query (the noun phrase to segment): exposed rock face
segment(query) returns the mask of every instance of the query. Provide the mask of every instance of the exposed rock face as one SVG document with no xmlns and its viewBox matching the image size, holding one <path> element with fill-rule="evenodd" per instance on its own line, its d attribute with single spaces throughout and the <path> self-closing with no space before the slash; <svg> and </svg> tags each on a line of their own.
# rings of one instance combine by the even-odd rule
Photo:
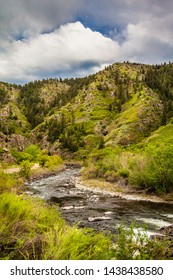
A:
<svg viewBox="0 0 173 280">
<path fill-rule="evenodd" d="M 12 148 L 16 148 L 17 150 L 22 151 L 29 145 L 31 144 L 30 140 L 29 140 L 25 137 L 21 135 L 15 134 L 10 135 L 12 136 L 8 136 L 4 135 L 1 131 L 0 133 L 0 146 L 5 150 L 3 151 L 8 151 L 8 149 Z"/>
<path fill-rule="evenodd" d="M 4 161 L 8 163 L 13 162 L 14 160 L 10 152 L 11 148 L 14 148 L 18 150 L 19 151 L 23 151 L 27 146 L 31 144 L 31 142 L 25 137 L 21 135 L 13 134 L 11 136 L 7 136 L 0 132 L 0 147 L 1 151 L 0 156 L 0 160 Z"/>
<path fill-rule="evenodd" d="M 13 134 L 12 133 L 10 140 L 10 146 L 13 147 L 17 148 L 17 150 L 22 151 L 29 145 L 32 143 L 25 137 L 21 135 Z"/>
</svg>

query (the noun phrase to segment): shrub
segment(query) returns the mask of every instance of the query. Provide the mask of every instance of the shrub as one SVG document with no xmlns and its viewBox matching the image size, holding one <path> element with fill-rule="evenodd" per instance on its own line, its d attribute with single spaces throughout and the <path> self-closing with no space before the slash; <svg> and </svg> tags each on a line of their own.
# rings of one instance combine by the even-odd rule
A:
<svg viewBox="0 0 173 280">
<path fill-rule="evenodd" d="M 17 151 L 14 149 L 11 150 L 11 153 L 14 158 L 15 158 L 17 163 L 19 164 L 23 161 L 37 162 L 40 156 L 41 152 L 40 148 L 36 145 L 31 145 L 27 147 L 23 152 Z"/>
<path fill-rule="evenodd" d="M 23 161 L 27 161 L 26 160 L 30 161 L 32 160 L 32 156 L 31 155 L 24 152 L 20 152 L 13 149 L 12 148 L 11 153 L 12 155 L 15 159 L 18 164 L 19 164 Z"/>
<path fill-rule="evenodd" d="M 136 162 L 131 162 L 130 183 L 131 183 L 140 187 L 147 188 L 152 190 L 159 194 L 162 193 L 168 192 L 173 190 L 173 159 L 172 161 L 173 155 L 173 145 L 165 146 L 160 145 L 159 147 L 150 145 L 147 148 L 144 155 L 134 159 Z"/>
<path fill-rule="evenodd" d="M 41 152 L 40 148 L 36 145 L 31 145 L 27 147 L 24 151 L 25 153 L 31 156 L 31 161 L 36 162 L 37 162 Z"/>
<path fill-rule="evenodd" d="M 23 161 L 20 166 L 20 168 L 19 175 L 23 177 L 24 178 L 29 179 L 30 176 L 32 171 L 31 172 L 32 163 L 29 161 Z"/>
<path fill-rule="evenodd" d="M 50 168 L 50 169 L 56 167 L 60 166 L 62 163 L 63 162 L 60 156 L 56 155 L 52 156 L 46 155 L 45 154 L 41 156 L 39 160 L 40 165 L 43 167 Z"/>
<path fill-rule="evenodd" d="M 118 174 L 120 177 L 127 178 L 129 177 L 129 170 L 125 169 L 119 169 L 118 172 Z"/>
<path fill-rule="evenodd" d="M 116 172 L 113 170 L 107 170 L 104 175 L 104 178 L 109 182 L 113 182 L 117 181 L 118 177 L 117 179 L 118 175 L 117 177 L 117 172 Z"/>
<path fill-rule="evenodd" d="M 87 179 L 91 179 L 98 178 L 99 176 L 99 171 L 97 167 L 93 164 L 91 163 L 88 167 L 84 167 L 81 171 L 82 176 Z"/>
</svg>

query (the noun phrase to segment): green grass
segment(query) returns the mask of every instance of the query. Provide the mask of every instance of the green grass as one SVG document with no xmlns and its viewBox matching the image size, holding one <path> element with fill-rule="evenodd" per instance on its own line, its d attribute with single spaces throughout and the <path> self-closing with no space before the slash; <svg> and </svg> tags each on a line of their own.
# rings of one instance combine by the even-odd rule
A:
<svg viewBox="0 0 173 280">
<path fill-rule="evenodd" d="M 122 112 L 115 116 L 114 120 L 108 128 L 109 134 L 105 137 L 105 141 L 107 145 L 113 145 L 120 144 L 126 146 L 142 141 L 146 136 L 150 135 L 151 132 L 159 127 L 161 123 L 162 108 L 156 105 L 159 103 L 159 99 L 156 94 L 150 92 L 149 93 L 147 87 L 140 92 L 136 92 L 131 99 L 122 106 Z"/>
<path fill-rule="evenodd" d="M 10 191 L 15 190 L 15 188 L 19 182 L 17 178 L 14 174 L 8 174 L 6 173 L 2 170 L 0 170 L 0 193 L 3 193 L 4 191 L 8 192 L 12 192 Z"/>
<path fill-rule="evenodd" d="M 145 145 L 147 145 L 151 143 L 151 144 L 158 145 L 161 143 L 167 144 L 172 144 L 173 142 L 173 124 L 171 123 L 170 123 L 165 126 L 160 127 L 159 129 L 152 133 L 153 134 L 142 142 Z"/>
<path fill-rule="evenodd" d="M 19 196 L 9 193 L 0 194 L 0 233 L 1 239 L 0 246 L 4 248 L 3 252 L 0 253 L 0 259 L 96 259 L 103 259 L 108 257 L 109 247 L 111 243 L 110 239 L 102 234 L 96 234 L 91 230 L 80 230 L 75 227 L 69 227 L 60 216 L 58 210 L 53 207 L 45 206 L 43 201 L 23 196 Z"/>
</svg>

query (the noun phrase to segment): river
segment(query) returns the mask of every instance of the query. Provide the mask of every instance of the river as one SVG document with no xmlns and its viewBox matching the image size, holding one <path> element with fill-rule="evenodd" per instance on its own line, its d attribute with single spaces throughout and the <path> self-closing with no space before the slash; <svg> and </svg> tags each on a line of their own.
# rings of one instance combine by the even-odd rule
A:
<svg viewBox="0 0 173 280">
<path fill-rule="evenodd" d="M 79 227 L 90 227 L 96 230 L 116 232 L 117 230 L 117 226 L 123 223 L 125 226 L 129 226 L 132 222 L 142 228 L 146 224 L 149 232 L 147 233 L 152 234 L 158 230 L 159 228 L 173 224 L 173 204 L 151 202 L 145 201 L 139 201 L 129 200 L 119 197 L 113 195 L 76 187 L 76 182 L 79 173 L 79 169 L 76 168 L 72 169 L 67 169 L 57 175 L 31 182 L 28 187 L 34 196 L 38 196 L 52 204 L 58 204 L 62 216 L 70 225 L 74 224 L 78 224 Z"/>
</svg>

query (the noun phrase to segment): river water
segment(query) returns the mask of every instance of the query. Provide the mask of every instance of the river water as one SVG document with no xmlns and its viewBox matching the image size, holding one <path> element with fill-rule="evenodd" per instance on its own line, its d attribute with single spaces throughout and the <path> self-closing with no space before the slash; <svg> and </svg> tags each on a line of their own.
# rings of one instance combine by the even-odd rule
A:
<svg viewBox="0 0 173 280">
<path fill-rule="evenodd" d="M 160 228 L 173 224 L 173 204 L 139 201 L 129 200 L 108 194 L 104 194 L 100 192 L 77 188 L 76 185 L 76 180 L 80 170 L 76 168 L 74 169 L 67 169 L 57 175 L 31 182 L 28 186 L 33 195 L 38 196 L 52 204 L 57 204 L 61 212 L 61 216 L 71 225 L 76 223 L 80 227 L 90 227 L 96 230 L 116 232 L 117 230 L 117 226 L 123 223 L 126 227 L 133 223 L 141 228 L 145 225 L 147 225 L 149 235 L 155 232 Z"/>
</svg>

